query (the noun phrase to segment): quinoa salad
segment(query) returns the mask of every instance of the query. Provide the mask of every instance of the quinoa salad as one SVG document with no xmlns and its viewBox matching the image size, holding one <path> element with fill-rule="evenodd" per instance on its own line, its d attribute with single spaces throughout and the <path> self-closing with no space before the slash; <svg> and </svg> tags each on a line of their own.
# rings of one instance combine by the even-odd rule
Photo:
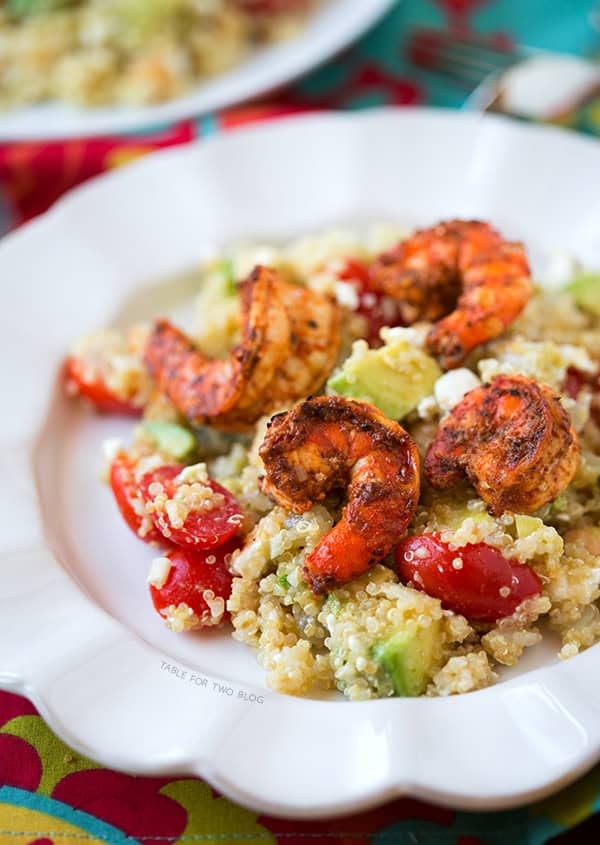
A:
<svg viewBox="0 0 600 845">
<path fill-rule="evenodd" d="M 0 106 L 5 109 L 55 99 L 90 107 L 108 104 L 149 104 L 173 99 L 204 79 L 225 72 L 241 62 L 257 47 L 290 38 L 299 32 L 316 0 L 7 0 L 0 4 Z"/>
<path fill-rule="evenodd" d="M 283 245 L 245 244 L 216 256 L 192 273 L 197 294 L 183 309 L 122 331 L 106 328 L 79 339 L 65 361 L 65 390 L 95 413 L 131 416 L 131 438 L 126 442 L 106 441 L 102 476 L 122 518 L 148 549 L 148 589 L 159 623 L 202 644 L 202 631 L 214 627 L 252 649 L 271 690 L 308 697 L 338 689 L 351 701 L 394 696 L 444 696 L 482 689 L 496 682 L 502 667 L 516 665 L 525 651 L 548 637 L 563 660 L 600 641 L 600 277 L 566 257 L 552 263 L 540 285 L 531 275 L 525 245 L 507 240 L 487 222 L 451 220 L 414 232 L 390 223 L 318 233 Z"/>
</svg>

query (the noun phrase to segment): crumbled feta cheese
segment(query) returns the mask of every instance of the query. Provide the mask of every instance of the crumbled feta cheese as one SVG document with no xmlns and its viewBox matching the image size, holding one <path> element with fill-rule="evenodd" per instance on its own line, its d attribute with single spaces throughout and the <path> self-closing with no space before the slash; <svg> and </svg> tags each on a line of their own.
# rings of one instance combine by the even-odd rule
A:
<svg viewBox="0 0 600 845">
<path fill-rule="evenodd" d="M 421 348 L 425 346 L 425 339 L 431 324 L 421 323 L 408 327 L 383 327 L 380 332 L 380 336 L 386 345 L 393 345 L 394 343 L 403 342 Z"/>
<path fill-rule="evenodd" d="M 359 303 L 359 298 L 355 286 L 347 282 L 337 281 L 334 286 L 335 293 L 337 301 L 339 304 L 352 310 L 357 310 Z"/>
<path fill-rule="evenodd" d="M 437 416 L 439 408 L 434 396 L 427 396 L 420 400 L 417 406 L 417 413 L 420 419 L 427 421 L 433 420 Z"/>
<path fill-rule="evenodd" d="M 161 589 L 167 581 L 171 568 L 171 561 L 166 557 L 159 557 L 152 560 L 149 572 L 147 578 L 147 583 L 151 585 L 157 589 Z"/>
<path fill-rule="evenodd" d="M 570 281 L 577 273 L 580 269 L 580 266 L 573 256 L 562 250 L 556 250 L 550 254 L 543 272 L 540 277 L 546 286 L 553 288 L 561 287 Z"/>
<path fill-rule="evenodd" d="M 280 265 L 282 256 L 280 251 L 268 245 L 260 244 L 254 244 L 252 245 L 242 245 L 234 253 L 232 257 L 233 271 L 235 278 L 242 279 L 247 277 L 257 265 L 276 267 Z"/>
<path fill-rule="evenodd" d="M 470 370 L 466 368 L 460 368 L 448 372 L 441 376 L 436 382 L 434 388 L 434 392 L 435 398 L 441 410 L 444 414 L 450 412 L 463 398 L 466 394 L 481 384 L 479 378 Z"/>
</svg>

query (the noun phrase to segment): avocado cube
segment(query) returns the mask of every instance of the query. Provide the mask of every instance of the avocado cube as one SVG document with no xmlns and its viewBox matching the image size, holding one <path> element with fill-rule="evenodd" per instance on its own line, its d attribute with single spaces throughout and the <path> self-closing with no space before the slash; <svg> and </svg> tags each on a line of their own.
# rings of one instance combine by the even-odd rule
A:
<svg viewBox="0 0 600 845">
<path fill-rule="evenodd" d="M 527 515 L 516 515 L 515 519 L 515 523 L 518 539 L 522 539 L 532 534 L 544 525 L 543 521 L 541 519 Z"/>
<path fill-rule="evenodd" d="M 373 649 L 373 655 L 391 682 L 396 696 L 407 697 L 414 697 L 422 695 L 437 668 L 436 651 L 436 644 L 440 631 L 439 621 L 433 620 L 428 627 L 419 627 L 415 630 L 403 630 L 395 632 L 387 639 L 375 645 Z"/>
<path fill-rule="evenodd" d="M 157 448 L 164 454 L 176 461 L 184 461 L 192 455 L 196 448 L 196 441 L 192 433 L 184 427 L 175 423 L 156 420 L 148 420 L 141 423 L 142 430 L 155 441 Z"/>
<path fill-rule="evenodd" d="M 420 401 L 433 393 L 433 386 L 442 373 L 435 360 L 419 347 L 400 336 L 398 330 L 389 330 L 388 335 L 390 342 L 378 349 L 370 349 L 364 341 L 358 341 L 354 344 L 352 353 L 340 369 L 329 380 L 327 386 L 329 391 L 349 398 L 370 402 L 391 419 L 400 420 L 416 408 Z"/>
<path fill-rule="evenodd" d="M 565 287 L 565 291 L 569 292 L 577 305 L 596 316 L 600 316 L 600 273 L 589 272 L 581 274 L 574 279 Z"/>
</svg>

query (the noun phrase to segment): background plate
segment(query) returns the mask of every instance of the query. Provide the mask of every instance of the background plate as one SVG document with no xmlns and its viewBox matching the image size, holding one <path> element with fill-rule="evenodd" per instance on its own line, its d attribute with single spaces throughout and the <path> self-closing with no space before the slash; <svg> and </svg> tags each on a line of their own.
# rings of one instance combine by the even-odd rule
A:
<svg viewBox="0 0 600 845">
<path fill-rule="evenodd" d="M 306 26 L 295 38 L 262 49 L 229 71 L 199 84 L 184 95 L 166 103 L 148 106 L 111 106 L 84 109 L 56 102 L 46 103 L 0 113 L 0 140 L 49 139 L 120 133 L 140 130 L 225 108 L 243 100 L 254 98 L 286 83 L 321 63 L 356 39 L 393 5 L 393 0 L 324 0 L 321 5 L 308 19 Z"/>
</svg>

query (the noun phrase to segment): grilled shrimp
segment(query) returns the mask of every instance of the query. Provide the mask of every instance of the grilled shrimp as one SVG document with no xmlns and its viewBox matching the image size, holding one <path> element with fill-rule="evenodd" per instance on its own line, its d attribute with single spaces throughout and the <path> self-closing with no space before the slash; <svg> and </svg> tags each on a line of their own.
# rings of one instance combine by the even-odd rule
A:
<svg viewBox="0 0 600 845">
<path fill-rule="evenodd" d="M 453 487 L 466 475 L 494 516 L 507 510 L 529 514 L 551 501 L 568 486 L 578 467 L 580 450 L 578 440 L 568 414 L 551 388 L 521 375 L 498 375 L 489 383 L 470 391 L 442 422 L 425 458 L 425 477 L 432 486 L 444 490 Z"/>
<path fill-rule="evenodd" d="M 195 424 L 208 423 L 223 430 L 240 431 L 251 429 L 256 420 L 286 401 L 295 400 L 321 387 L 335 361 L 339 345 L 338 310 L 334 302 L 322 294 L 293 286 L 284 281 L 275 269 L 258 266 L 240 287 L 242 311 L 242 339 L 226 360 L 208 358 L 180 330 L 164 319 L 156 323 L 146 346 L 145 363 L 162 390 L 182 413 Z"/>
<path fill-rule="evenodd" d="M 420 487 L 419 459 L 416 447 L 409 434 L 370 404 L 332 396 L 323 396 L 304 401 L 288 412 L 274 417 L 259 451 L 265 467 L 263 490 L 281 505 L 297 513 L 304 512 L 334 489 L 347 489 L 347 502 L 340 520 L 321 540 L 305 560 L 303 575 L 315 593 L 325 592 L 362 574 L 388 554 L 401 538 L 413 516 L 419 499 Z"/>
<path fill-rule="evenodd" d="M 428 349 L 437 356 L 443 369 L 451 369 L 460 365 L 471 349 L 498 336 L 516 319 L 532 296 L 533 290 L 528 263 L 522 244 L 506 242 L 489 224 L 483 222 L 453 220 L 419 232 L 378 258 L 370 269 L 372 287 L 398 301 L 402 319 L 409 325 L 419 320 L 426 320 L 435 322 L 427 338 Z"/>
</svg>

